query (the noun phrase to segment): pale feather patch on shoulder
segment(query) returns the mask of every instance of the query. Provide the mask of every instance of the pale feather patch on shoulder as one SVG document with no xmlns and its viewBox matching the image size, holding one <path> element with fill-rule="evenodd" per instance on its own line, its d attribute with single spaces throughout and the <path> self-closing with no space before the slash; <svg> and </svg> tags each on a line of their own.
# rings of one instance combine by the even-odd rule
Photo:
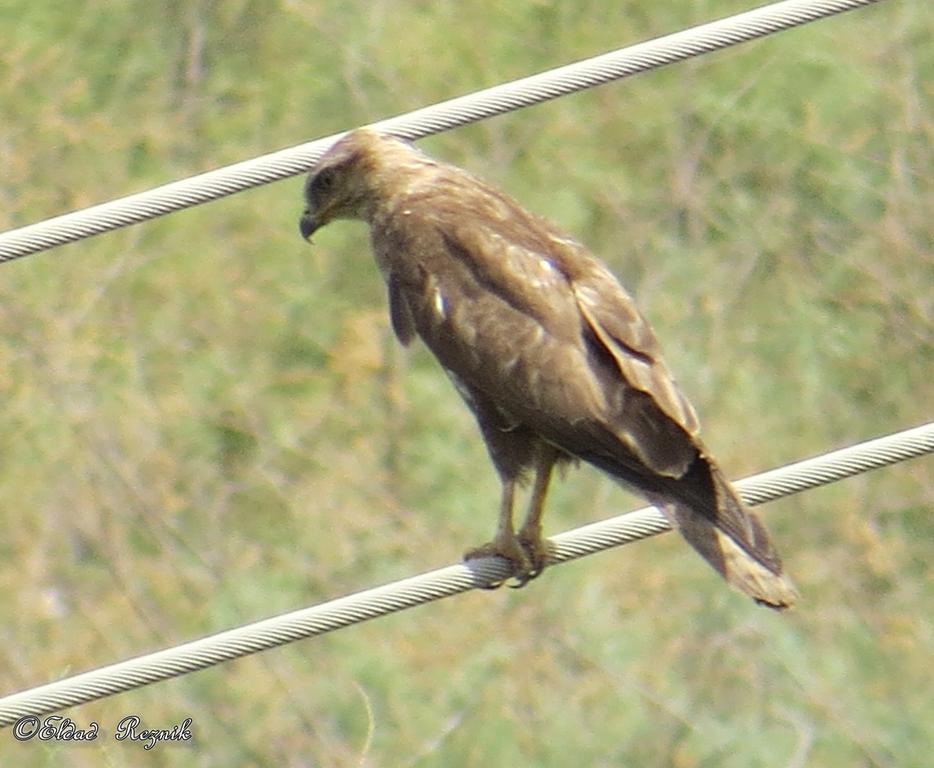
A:
<svg viewBox="0 0 934 768">
<path fill-rule="evenodd" d="M 560 273 L 557 269 L 547 258 L 540 257 L 536 260 L 539 274 L 531 276 L 530 283 L 536 288 L 541 288 L 553 283 Z"/>
<path fill-rule="evenodd" d="M 448 319 L 448 303 L 441 289 L 438 279 L 433 275 L 429 274 L 424 285 L 422 298 L 423 306 L 429 316 L 430 321 L 436 325 L 443 323 Z"/>
<path fill-rule="evenodd" d="M 582 247 L 580 242 L 572 237 L 560 236 L 553 233 L 548 233 L 548 239 L 559 246 L 578 249 Z"/>
<path fill-rule="evenodd" d="M 435 286 L 433 293 L 432 305 L 439 321 L 443 321 L 447 315 L 447 308 L 446 301 L 439 287 Z"/>
<path fill-rule="evenodd" d="M 521 275 L 526 285 L 533 290 L 541 290 L 553 286 L 559 279 L 563 279 L 560 271 L 548 258 L 528 249 L 522 245 L 510 242 L 505 244 L 505 258 L 515 272 Z M 503 240 L 498 234 L 496 239 Z"/>
<path fill-rule="evenodd" d="M 582 285 L 574 282 L 573 287 L 574 294 L 578 301 L 592 308 L 599 306 L 600 300 L 600 295 L 598 291 L 587 285 Z"/>
</svg>

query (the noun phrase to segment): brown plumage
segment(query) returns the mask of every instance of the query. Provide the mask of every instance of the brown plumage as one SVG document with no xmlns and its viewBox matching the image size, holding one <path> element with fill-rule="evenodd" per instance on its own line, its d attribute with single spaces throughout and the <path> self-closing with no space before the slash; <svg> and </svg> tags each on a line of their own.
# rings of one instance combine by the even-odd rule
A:
<svg viewBox="0 0 934 768">
<path fill-rule="evenodd" d="M 692 546 L 729 582 L 765 605 L 784 609 L 796 596 L 762 524 L 739 499 L 699 439 L 697 418 L 662 360 L 653 331 L 613 275 L 579 243 L 462 169 L 430 159 L 406 142 L 362 128 L 343 137 L 324 156 L 306 182 L 306 208 L 299 225 L 304 238 L 335 218 L 361 219 L 370 225 L 373 251 L 387 285 L 392 326 L 403 345 L 419 335 L 439 361 L 475 415 L 503 486 L 499 525 L 494 540 L 466 556 L 501 555 L 512 561 L 520 584 L 542 571 L 547 557 L 540 521 L 553 466 L 580 458 L 641 493 L 664 512 Z M 528 513 L 518 535 L 514 532 L 512 514 L 515 487 L 531 472 L 535 473 Z"/>
</svg>

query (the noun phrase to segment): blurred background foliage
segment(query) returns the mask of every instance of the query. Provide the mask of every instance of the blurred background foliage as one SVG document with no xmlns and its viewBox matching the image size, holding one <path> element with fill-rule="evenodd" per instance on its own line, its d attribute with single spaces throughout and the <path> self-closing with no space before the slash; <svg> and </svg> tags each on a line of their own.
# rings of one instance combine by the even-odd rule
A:
<svg viewBox="0 0 934 768">
<path fill-rule="evenodd" d="M 425 350 L 399 351 L 388 333 L 383 292 L 361 224 L 331 226 L 308 248 L 297 235 L 302 180 L 296 179 L 2 266 L 0 278 L 0 680 L 5 693 L 449 563 L 492 534 L 498 486 L 469 414 Z M 676 537 L 668 536 L 553 570 L 523 591 L 473 594 L 71 710 L 78 724 L 97 721 L 107 732 L 128 712 L 159 728 L 193 717 L 196 743 L 146 751 L 102 737 L 93 747 L 20 744 L 0 733 L 0 755 L 32 765 L 537 766 L 921 766 L 934 750 L 931 471 L 930 459 L 902 464 L 769 506 L 763 511 L 803 595 L 799 609 L 777 617 L 731 592 Z M 922 0 L 888 3 L 426 140 L 423 147 L 487 178 L 590 244 L 636 294 L 704 421 L 706 439 L 729 473 L 739 476 L 927 421 L 934 398 L 932 210 L 932 7 Z M 231 0 L 182 2 L 13 0 L 0 6 L 0 227 L 8 229 L 746 9 L 740 1 L 668 2 Z M 580 469 L 557 486 L 546 522 L 551 533 L 640 505 L 594 472 Z"/>
</svg>

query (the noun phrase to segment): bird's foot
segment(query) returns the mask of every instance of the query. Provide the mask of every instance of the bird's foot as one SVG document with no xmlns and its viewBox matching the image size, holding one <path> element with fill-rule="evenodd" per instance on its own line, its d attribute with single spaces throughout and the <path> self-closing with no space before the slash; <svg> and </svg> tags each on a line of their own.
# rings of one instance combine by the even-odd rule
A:
<svg viewBox="0 0 934 768">
<path fill-rule="evenodd" d="M 526 555 L 531 567 L 525 578 L 517 579 L 519 583 L 511 586 L 518 588 L 524 586 L 526 582 L 539 576 L 545 568 L 548 558 L 548 551 L 546 543 L 541 534 L 540 527 L 530 530 L 523 529 L 518 533 L 518 542 Z"/>
<path fill-rule="evenodd" d="M 527 550 L 524 542 L 513 534 L 511 535 L 499 535 L 493 541 L 465 553 L 464 560 L 469 560 L 495 556 L 507 560 L 512 567 L 511 578 L 515 580 L 514 584 L 509 585 L 514 588 L 519 588 L 540 574 L 544 564 L 543 558 L 536 560 L 533 553 Z M 496 589 L 503 585 L 507 579 L 486 585 L 486 589 Z"/>
</svg>

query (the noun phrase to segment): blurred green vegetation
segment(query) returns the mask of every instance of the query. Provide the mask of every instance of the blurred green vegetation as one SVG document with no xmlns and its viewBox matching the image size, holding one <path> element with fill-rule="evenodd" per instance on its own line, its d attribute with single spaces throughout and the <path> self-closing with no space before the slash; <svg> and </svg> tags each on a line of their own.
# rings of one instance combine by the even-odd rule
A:
<svg viewBox="0 0 934 768">
<path fill-rule="evenodd" d="M 297 237 L 302 182 L 297 179 L 2 266 L 0 277 L 0 641 L 0 682 L 9 692 L 448 563 L 492 534 L 498 488 L 470 416 L 425 350 L 399 351 L 389 336 L 381 284 L 359 224 L 328 227 L 310 248 Z M 667 536 L 551 571 L 524 591 L 469 595 L 71 710 L 65 714 L 109 731 L 127 713 L 159 728 L 193 717 L 196 744 L 146 751 L 102 737 L 93 747 L 18 744 L 0 732 L 1 761 L 35 765 L 536 766 L 922 766 L 934 747 L 931 461 L 903 464 L 768 506 L 765 515 L 804 597 L 796 612 L 776 617 L 730 591 L 677 537 Z M 427 140 L 426 149 L 484 176 L 590 244 L 635 292 L 704 420 L 706 440 L 734 477 L 927 421 L 934 401 L 932 7 L 922 0 L 889 3 Z M 258 0 L 171 2 L 14 0 L 0 6 L 0 226 L 5 230 L 738 11 L 743 2 L 473 2 Z M 584 468 L 556 487 L 546 528 L 554 532 L 640 504 Z"/>
</svg>

